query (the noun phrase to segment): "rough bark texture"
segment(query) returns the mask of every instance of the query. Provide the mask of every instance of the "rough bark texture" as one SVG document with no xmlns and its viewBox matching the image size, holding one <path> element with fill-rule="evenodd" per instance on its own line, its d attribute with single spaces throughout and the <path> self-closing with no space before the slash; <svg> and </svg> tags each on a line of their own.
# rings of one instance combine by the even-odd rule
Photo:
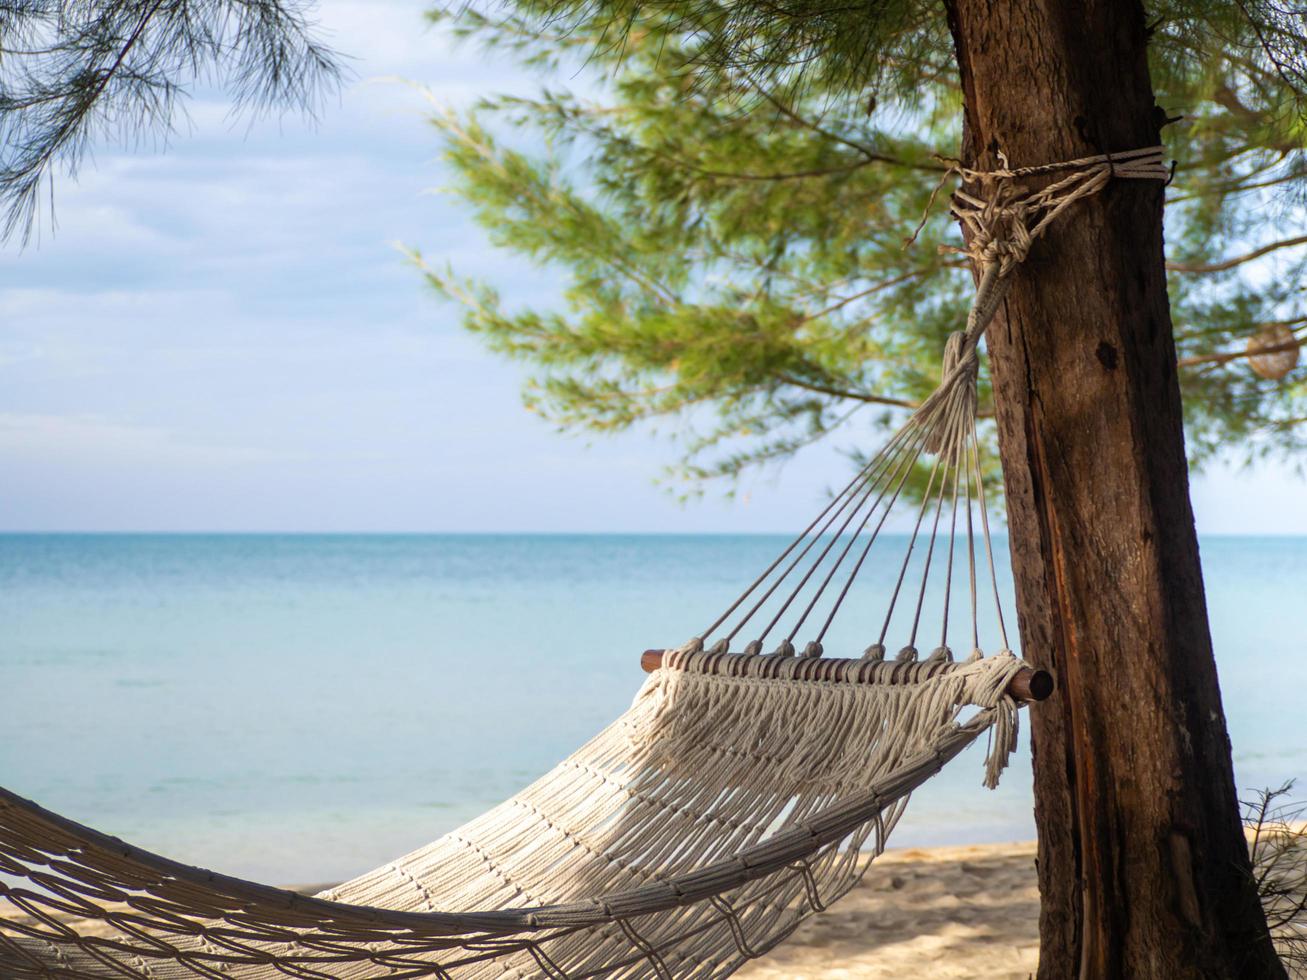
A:
<svg viewBox="0 0 1307 980">
<path fill-rule="evenodd" d="M 1036 244 L 989 333 L 1024 656 L 1057 674 L 1060 692 L 1032 710 L 1040 888 L 1042 893 L 1040 978 L 1284 977 L 1267 936 L 1241 830 L 1228 741 L 1213 659 L 1187 477 L 1176 363 L 1163 268 L 1162 188 L 1154 182 L 1118 181 L 1097 197 L 1080 203 Z M 964 155 L 973 166 L 996 167 L 998 148 L 1018 167 L 1159 143 L 1159 119 L 1147 71 L 1145 15 L 1137 0 L 946 0 L 966 103 Z"/>
</svg>

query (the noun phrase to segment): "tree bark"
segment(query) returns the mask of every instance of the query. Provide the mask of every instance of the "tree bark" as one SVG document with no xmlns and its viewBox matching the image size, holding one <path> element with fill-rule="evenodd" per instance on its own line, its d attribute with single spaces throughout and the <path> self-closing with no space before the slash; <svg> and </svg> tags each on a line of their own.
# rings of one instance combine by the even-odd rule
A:
<svg viewBox="0 0 1307 980">
<path fill-rule="evenodd" d="M 1041 897 L 1040 978 L 1283 977 L 1257 896 L 1242 830 L 1208 625 L 1184 452 L 1181 408 L 1163 262 L 1162 188 L 1155 182 L 1121 180 L 1072 208 L 1034 246 L 988 334 L 1024 657 L 1058 677 L 1059 693 L 1031 710 Z M 1139 0 L 946 0 L 965 100 L 964 160 L 974 167 L 995 168 L 1002 149 L 1014 167 L 1157 145 L 1162 112 L 1155 107 L 1146 61 L 1147 29 Z"/>
</svg>

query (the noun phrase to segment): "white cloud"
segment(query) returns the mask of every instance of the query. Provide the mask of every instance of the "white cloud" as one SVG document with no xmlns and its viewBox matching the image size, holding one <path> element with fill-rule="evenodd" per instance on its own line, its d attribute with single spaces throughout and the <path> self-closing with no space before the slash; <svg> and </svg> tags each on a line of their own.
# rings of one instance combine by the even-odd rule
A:
<svg viewBox="0 0 1307 980">
<path fill-rule="evenodd" d="M 17 321 L 41 318 L 45 323 L 35 324 L 37 333 L 43 333 L 45 328 L 55 323 L 84 321 L 89 318 L 138 318 L 162 311 L 202 308 L 211 311 L 216 303 L 224 302 L 227 295 L 224 291 L 208 289 L 194 290 L 161 288 L 141 289 L 79 290 L 75 288 L 16 287 L 0 290 L 0 319 Z M 8 326 L 12 331 L 16 326 L 11 322 Z"/>
<path fill-rule="evenodd" d="M 8 465 L 51 464 L 87 466 L 108 463 L 117 468 L 146 465 L 153 468 L 170 466 L 215 468 L 260 463 L 285 457 L 252 447 L 193 444 L 166 428 L 130 424 L 92 415 L 53 415 L 0 413 L 0 454 Z"/>
</svg>

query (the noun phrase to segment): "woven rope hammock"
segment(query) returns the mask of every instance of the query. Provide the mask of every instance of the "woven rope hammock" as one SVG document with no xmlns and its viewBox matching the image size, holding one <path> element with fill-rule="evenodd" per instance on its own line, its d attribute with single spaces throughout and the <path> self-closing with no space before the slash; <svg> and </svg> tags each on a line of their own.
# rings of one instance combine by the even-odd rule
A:
<svg viewBox="0 0 1307 980">
<path fill-rule="evenodd" d="M 954 167 L 970 189 L 952 198 L 980 279 L 969 322 L 947 342 L 941 385 L 802 533 L 701 636 L 674 650 L 646 653 L 651 674 L 629 710 L 554 770 L 507 802 L 425 847 L 313 898 L 232 878 L 143 852 L 0 789 L 0 974 L 6 978 L 458 978 L 721 977 L 763 953 L 858 882 L 864 849 L 879 854 L 914 790 L 981 735 L 991 734 L 984 782 L 993 787 L 1015 743 L 1019 700 L 1048 694 L 1052 684 L 1010 653 L 997 586 L 976 434 L 977 345 L 1005 290 L 1009 274 L 1058 213 L 1117 178 L 1166 179 L 1160 148 L 1041 167 L 982 173 Z M 825 658 L 823 641 L 861 569 L 871 560 L 895 572 L 878 635 L 860 658 Z M 998 616 L 992 656 L 983 655 L 979 607 L 993 601 Z M 910 537 L 880 535 L 902 497 Z M 1047 176 L 1045 187 L 1030 191 L 1016 181 Z M 964 635 L 949 635 L 950 619 L 966 619 Z"/>
</svg>

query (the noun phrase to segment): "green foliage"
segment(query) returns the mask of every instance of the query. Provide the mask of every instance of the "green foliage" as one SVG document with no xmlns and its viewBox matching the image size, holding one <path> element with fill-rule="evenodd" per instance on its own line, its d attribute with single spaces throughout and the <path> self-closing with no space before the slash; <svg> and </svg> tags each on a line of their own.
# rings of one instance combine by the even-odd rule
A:
<svg viewBox="0 0 1307 980">
<path fill-rule="evenodd" d="M 489 97 L 464 116 L 442 111 L 434 116 L 460 194 L 497 245 L 563 273 L 563 303 L 552 309 L 508 309 L 491 285 L 462 280 L 455 270 L 426 268 L 431 284 L 465 308 L 465 322 L 492 350 L 530 366 L 527 404 L 563 427 L 609 431 L 655 422 L 674 425 L 684 453 L 676 474 L 692 487 L 788 457 L 817 439 L 840 437 L 853 457 L 934 387 L 945 336 L 962 324 L 971 288 L 970 270 L 937 247 L 958 240 L 941 196 L 930 206 L 945 165 L 934 154 L 959 145 L 960 100 L 942 8 L 906 0 L 836 10 L 820 4 L 700 6 L 676 0 L 579 5 L 514 0 L 497 17 L 469 7 L 432 15 L 463 37 L 554 75 L 584 62 L 585 92 L 546 87 L 534 98 Z M 1160 104 L 1184 119 L 1167 129 L 1168 147 L 1180 165 L 1167 210 L 1174 310 L 1193 455 L 1200 461 L 1218 453 L 1289 452 L 1301 444 L 1307 392 L 1301 369 L 1282 382 L 1262 381 L 1236 353 L 1268 321 L 1307 331 L 1303 276 L 1307 247 L 1279 244 L 1302 236 L 1306 128 L 1303 23 L 1264 4 L 1220 5 L 1187 1 L 1154 3 L 1153 72 Z M 915 246 L 903 241 L 930 208 Z"/>
<path fill-rule="evenodd" d="M 164 138 L 170 131 L 186 85 L 202 78 L 225 84 L 237 109 L 262 109 L 283 103 L 311 111 L 319 94 L 334 87 L 342 73 L 337 58 L 317 38 L 300 0 L 6 0 L 0 0 L 0 239 L 16 234 L 26 239 L 32 229 L 41 190 L 59 165 L 74 174 L 91 139 L 99 135 L 134 140 L 151 133 Z"/>
</svg>

